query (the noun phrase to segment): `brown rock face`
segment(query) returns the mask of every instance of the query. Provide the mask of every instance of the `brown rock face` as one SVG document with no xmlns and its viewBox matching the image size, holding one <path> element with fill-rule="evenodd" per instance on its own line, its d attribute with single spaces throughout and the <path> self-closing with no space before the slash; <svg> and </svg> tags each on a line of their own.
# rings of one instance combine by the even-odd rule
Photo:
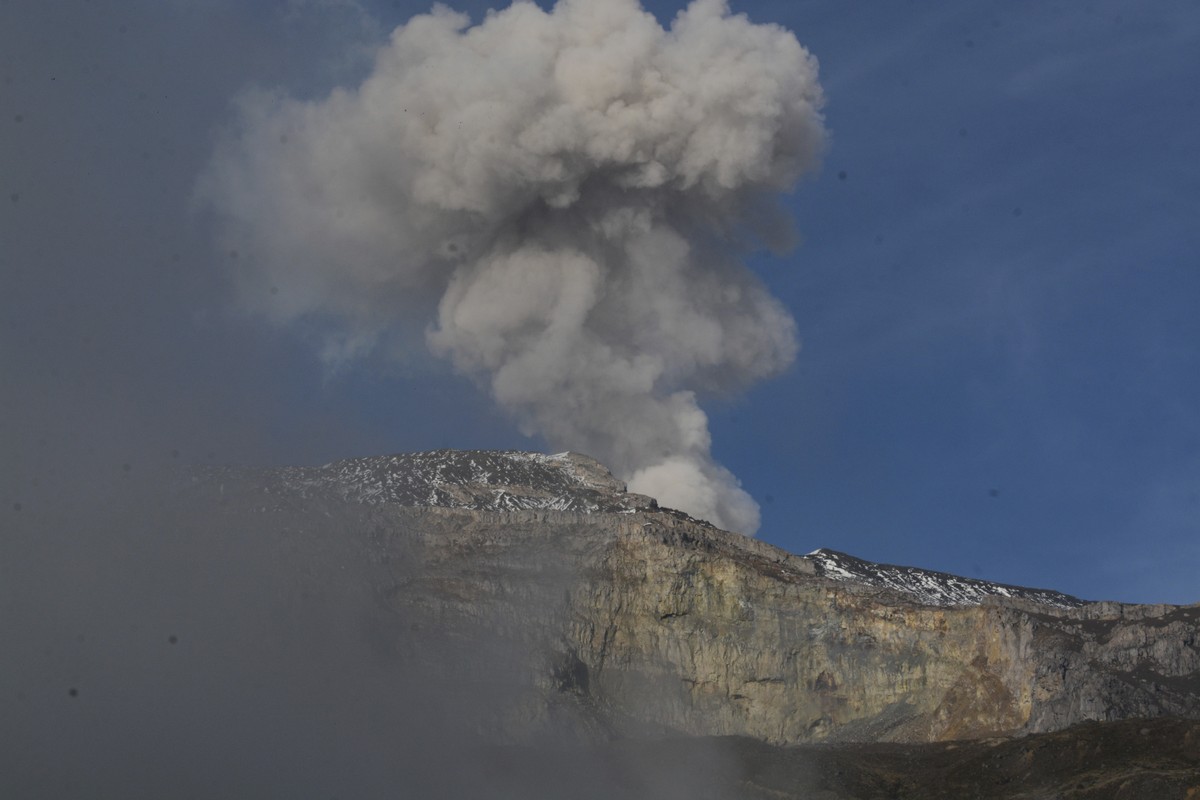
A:
<svg viewBox="0 0 1200 800">
<path fill-rule="evenodd" d="M 386 631 L 396 649 L 419 659 L 445 658 L 446 650 L 429 642 L 459 642 L 457 668 L 477 679 L 502 652 L 505 664 L 526 677 L 501 719 L 487 722 L 505 737 L 520 737 L 557 721 L 594 740 L 616 733 L 672 732 L 693 735 L 744 736 L 775 744 L 845 741 L 927 742 L 1058 730 L 1083 721 L 1169 716 L 1200 718 L 1200 607 L 1134 606 L 1109 603 L 1040 604 L 1007 586 L 971 605 L 933 605 L 919 592 L 832 574 L 814 558 L 797 556 L 626 496 L 579 456 L 563 461 L 586 489 L 595 511 L 555 511 L 572 504 L 504 480 L 502 496 L 488 489 L 490 477 L 463 471 L 459 488 L 437 487 L 444 496 L 475 498 L 457 508 L 419 507 L 384 501 L 308 473 L 303 487 L 260 480 L 237 500 L 265 515 L 286 515 L 290 519 L 345 519 L 341 532 L 383 609 L 406 625 Z M 541 507 L 493 511 L 493 498 L 540 497 Z M 469 642 L 487 639 L 486 657 Z"/>
<path fill-rule="evenodd" d="M 706 735 L 744 735 L 779 744 L 832 740 L 920 742 L 1056 730 L 1080 722 L 1166 715 L 1200 716 L 1200 609 L 1093 604 L 1074 610 L 1029 606 L 1018 600 L 997 600 L 976 606 L 940 607 L 915 604 L 898 593 L 814 576 L 803 558 L 690 521 L 652 514 L 580 517 L 428 511 L 413 512 L 413 525 L 424 532 L 430 567 L 415 594 L 394 594 L 392 602 L 425 603 L 438 596 L 441 625 L 478 617 L 550 652 L 557 678 L 544 682 L 547 704 L 573 697 L 592 715 L 597 726 Z M 537 574 L 555 577 L 562 598 L 535 598 Z M 459 584 L 450 575 L 463 572 L 476 578 Z"/>
<path fill-rule="evenodd" d="M 369 797 L 682 800 L 821 800 L 1063 798 L 1078 800 L 1200 800 L 1200 696 L 1196 607 L 1121 606 L 861 561 L 827 550 L 801 557 L 706 525 L 627 493 L 601 467 L 581 456 L 445 452 L 343 462 L 328 467 L 258 471 L 224 469 L 117 485 L 102 499 L 70 485 L 54 487 L 54 503 L 25 509 L 0 539 L 0 642 L 0 797 Z"/>
</svg>

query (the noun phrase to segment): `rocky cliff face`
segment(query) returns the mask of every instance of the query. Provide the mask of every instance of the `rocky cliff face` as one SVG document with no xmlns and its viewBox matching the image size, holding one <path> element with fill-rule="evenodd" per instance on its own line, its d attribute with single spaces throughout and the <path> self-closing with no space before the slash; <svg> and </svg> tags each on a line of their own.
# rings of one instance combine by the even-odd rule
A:
<svg viewBox="0 0 1200 800">
<path fill-rule="evenodd" d="M 223 502 L 258 515 L 263 530 L 285 530 L 294 547 L 325 547 L 333 529 L 355 581 L 366 582 L 390 624 L 380 627 L 387 647 L 409 659 L 437 664 L 448 680 L 484 681 L 499 669 L 522 677 L 502 711 L 485 722 L 504 738 L 564 727 L 590 739 L 634 731 L 747 736 L 778 745 L 835 740 L 921 742 L 1058 730 L 1082 721 L 1175 715 L 1200 718 L 1200 608 L 1089 603 L 1054 592 L 1003 586 L 908 568 L 879 566 L 826 550 L 800 557 L 658 507 L 651 499 L 627 493 L 598 463 L 577 454 L 440 453 L 341 462 L 317 469 L 205 472 L 188 491 L 220 494 Z M 312 576 L 279 591 L 312 592 Z"/>
</svg>

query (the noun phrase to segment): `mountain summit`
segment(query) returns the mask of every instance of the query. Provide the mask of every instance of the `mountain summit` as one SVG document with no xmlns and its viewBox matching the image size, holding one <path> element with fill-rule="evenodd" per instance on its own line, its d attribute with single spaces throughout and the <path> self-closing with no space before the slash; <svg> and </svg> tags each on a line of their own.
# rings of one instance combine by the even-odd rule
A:
<svg viewBox="0 0 1200 800">
<path fill-rule="evenodd" d="M 729 533 L 631 493 L 597 462 L 583 455 L 443 450 L 336 462 L 322 467 L 209 471 L 198 476 L 194 491 L 218 490 L 226 508 L 251 512 L 261 530 L 285 530 L 289 549 L 340 547 L 340 564 L 362 564 L 357 580 L 402 627 L 382 637 L 413 657 L 466 670 L 460 680 L 477 680 L 482 641 L 499 651 L 524 688 L 487 723 L 510 740 L 563 724 L 585 739 L 633 731 L 746 736 L 777 744 L 829 741 L 930 741 L 1058 730 L 1080 722 L 1171 715 L 1200 717 L 1200 607 L 1146 606 L 1086 602 L 1057 592 L 1001 585 L 913 568 L 876 564 L 826 549 L 796 556 L 760 541 Z M 292 591 L 316 593 L 300 579 Z"/>
<path fill-rule="evenodd" d="M 370 506 L 396 506 L 499 511 L 560 511 L 587 514 L 657 512 L 705 526 L 709 524 L 658 504 L 654 498 L 627 492 L 626 485 L 595 459 L 572 451 L 549 455 L 519 451 L 464 451 L 444 449 L 426 452 L 340 460 L 318 467 L 292 467 L 263 471 L 217 471 L 254 478 L 276 496 L 333 495 L 345 501 Z M 991 598 L 1020 599 L 1059 608 L 1079 608 L 1086 602 L 1060 592 L 1007 585 L 911 567 L 874 563 L 823 547 L 799 558 L 811 565 L 811 573 L 832 580 L 877 587 L 904 594 L 919 604 L 941 606 L 981 604 Z"/>
<path fill-rule="evenodd" d="M 341 460 L 319 467 L 290 467 L 259 474 L 284 492 L 331 492 L 348 501 L 364 504 L 471 509 L 482 511 L 547 510 L 586 513 L 608 513 L 655 508 L 657 503 L 647 497 L 626 492 L 626 485 L 615 478 L 603 465 L 587 456 L 570 452 L 548 455 L 516 451 L 472 451 L 440 450 L 428 452 Z"/>
<path fill-rule="evenodd" d="M 45 486 L 46 499 L 8 512 L 0 611 L 9 646 L 0 674 L 2 797 L 379 797 L 680 800 L 1006 800 L 1059 797 L 1077 800 L 1196 800 L 1200 779 L 1200 606 L 1122 605 L 871 562 L 825 549 L 801 556 L 713 526 L 628 491 L 604 467 L 584 455 L 439 451 L 338 461 L 321 467 L 206 467 L 160 475 L 125 469 L 100 492 L 94 477 Z"/>
</svg>

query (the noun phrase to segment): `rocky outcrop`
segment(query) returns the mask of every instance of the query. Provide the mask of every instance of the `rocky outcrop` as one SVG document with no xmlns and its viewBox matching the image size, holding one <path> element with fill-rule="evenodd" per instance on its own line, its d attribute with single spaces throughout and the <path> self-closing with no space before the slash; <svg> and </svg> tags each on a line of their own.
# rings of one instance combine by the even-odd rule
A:
<svg viewBox="0 0 1200 800">
<path fill-rule="evenodd" d="M 587 738 L 643 732 L 746 736 L 775 744 L 838 741 L 924 742 L 1058 730 L 1083 721 L 1175 715 L 1200 719 L 1200 606 L 1137 606 L 1079 601 L 1060 594 L 944 577 L 973 586 L 929 593 L 935 574 L 897 568 L 830 569 L 828 552 L 801 557 L 657 507 L 647 498 L 626 494 L 607 472 L 584 457 L 442 453 L 421 463 L 438 485 L 387 475 L 414 461 L 362 462 L 322 470 L 205 475 L 193 491 L 220 489 L 223 501 L 270 519 L 298 542 L 304 540 L 304 520 L 321 520 L 322 537 L 333 527 L 363 565 L 355 579 L 367 581 L 389 618 L 405 622 L 385 628 L 388 646 L 464 680 L 483 680 L 500 667 L 525 677 L 501 716 L 489 722 L 500 735 L 514 737 L 562 725 Z M 404 492 L 363 491 L 354 474 L 370 476 L 371 486 L 404 486 Z M 513 474 L 533 475 L 550 470 L 540 485 L 518 486 Z M 449 507 L 414 502 L 437 496 L 457 498 Z"/>
<path fill-rule="evenodd" d="M 750 734 L 776 743 L 829 738 L 920 741 L 981 736 L 1000 732 L 1054 730 L 1083 720 L 1200 713 L 1200 652 L 1194 644 L 1200 609 L 1090 609 L 1078 615 L 996 599 L 976 606 L 934 607 L 910 603 L 901 595 L 818 578 L 751 558 L 710 557 L 687 547 L 684 538 L 649 526 L 625 539 L 621 559 L 610 559 L 611 577 L 581 603 L 588 621 L 604 619 L 599 639 L 588 626 L 579 637 L 590 662 L 606 668 L 613 649 L 624 666 L 615 679 L 624 684 L 630 671 L 658 677 L 660 714 L 682 730 Z M 679 685 L 671 692 L 672 672 Z"/>
</svg>

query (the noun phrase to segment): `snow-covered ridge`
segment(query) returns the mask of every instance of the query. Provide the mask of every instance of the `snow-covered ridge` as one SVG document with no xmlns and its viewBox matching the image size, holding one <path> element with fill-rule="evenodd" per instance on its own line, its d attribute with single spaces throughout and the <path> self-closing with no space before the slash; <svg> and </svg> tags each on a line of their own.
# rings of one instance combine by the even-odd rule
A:
<svg viewBox="0 0 1200 800">
<path fill-rule="evenodd" d="M 1085 605 L 1085 601 L 1059 592 L 1000 584 L 916 568 L 868 562 L 833 550 L 819 549 L 805 556 L 816 568 L 818 574 L 829 579 L 868 584 L 911 595 L 919 604 L 940 606 L 977 605 L 990 597 L 1017 598 L 1060 608 L 1075 608 Z"/>
<path fill-rule="evenodd" d="M 582 513 L 628 513 L 651 510 L 686 518 L 681 512 L 659 508 L 655 499 L 632 493 L 601 464 L 588 456 L 569 452 L 550 455 L 517 451 L 434 451 L 340 460 L 318 467 L 289 467 L 258 469 L 226 467 L 200 470 L 203 475 L 220 483 L 222 494 L 229 480 L 275 499 L 258 506 L 264 511 L 291 503 L 293 498 L 328 498 L 374 506 L 393 505 L 499 511 L 543 510 Z M 873 563 L 831 550 L 821 549 L 800 558 L 812 563 L 815 573 L 824 578 L 875 586 L 906 594 L 917 603 L 942 606 L 979 604 L 989 597 L 1017 598 L 1062 608 L 1075 608 L 1085 602 L 1059 592 L 1010 586 L 909 567 Z"/>
<path fill-rule="evenodd" d="M 652 498 L 626 493 L 624 484 L 612 476 L 606 468 L 587 456 L 571 452 L 549 455 L 516 451 L 473 451 L 439 450 L 426 452 L 342 460 L 318 467 L 289 467 L 260 471 L 257 481 L 267 493 L 288 493 L 303 496 L 332 492 L 345 500 L 371 505 L 428 506 L 500 511 L 545 510 L 580 512 L 622 512 L 656 508 Z"/>
</svg>

